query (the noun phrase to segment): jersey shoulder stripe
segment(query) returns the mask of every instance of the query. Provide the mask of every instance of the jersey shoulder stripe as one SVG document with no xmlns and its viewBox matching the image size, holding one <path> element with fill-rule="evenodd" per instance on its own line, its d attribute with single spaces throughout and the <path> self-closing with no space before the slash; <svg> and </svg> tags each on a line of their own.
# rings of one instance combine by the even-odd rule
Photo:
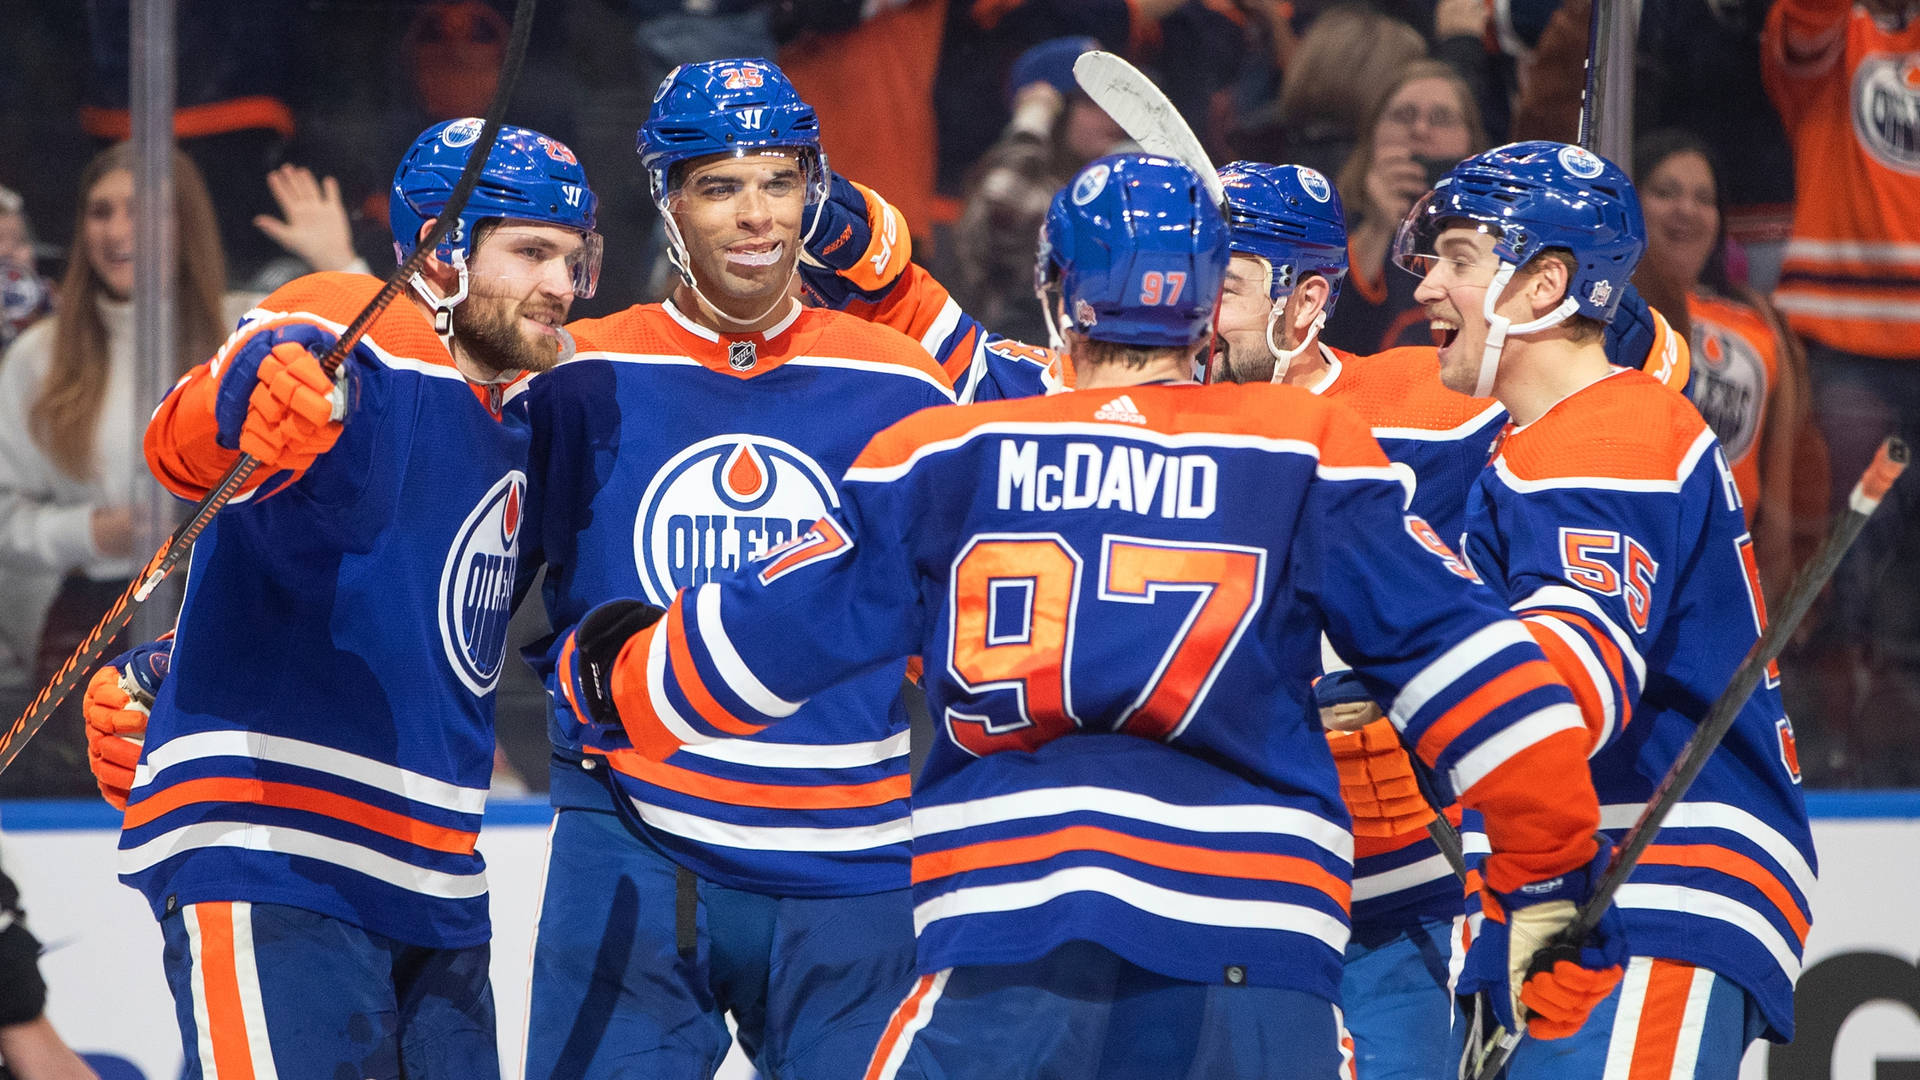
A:
<svg viewBox="0 0 1920 1080">
<path fill-rule="evenodd" d="M 979 436 L 1025 430 L 1055 434 L 1122 437 L 1161 443 L 1170 447 L 1256 448 L 1312 454 L 1324 469 L 1359 469 L 1385 472 L 1389 461 L 1353 411 L 1292 386 L 1266 384 L 1245 386 L 1133 386 L 982 403 L 951 410 L 933 410 L 911 416 L 876 435 L 849 470 L 848 479 L 884 479 L 905 470 L 924 455 L 955 448 Z"/>
<path fill-rule="evenodd" d="M 1440 382 L 1437 349 L 1423 346 L 1407 346 L 1368 356 L 1357 356 L 1334 350 L 1343 363 L 1343 374 L 1327 393 L 1355 410 L 1379 438 L 1428 439 L 1460 438 L 1489 424 L 1503 408 L 1492 398 L 1475 398 L 1450 390 Z"/>
<path fill-rule="evenodd" d="M 1714 441 L 1698 411 L 1682 395 L 1637 370 L 1618 370 L 1554 405 L 1543 417 L 1510 433 L 1493 463 L 1502 481 L 1519 490 L 1587 486 L 1623 490 L 1676 491 Z"/>
<path fill-rule="evenodd" d="M 368 275 L 340 272 L 320 272 L 302 276 L 273 291 L 250 310 L 238 336 L 251 334 L 266 319 L 306 317 L 336 332 L 342 331 L 379 292 L 384 283 Z M 430 324 L 404 295 L 391 301 L 373 321 L 362 341 L 386 367 L 427 366 L 443 368 L 451 377 L 461 378 L 445 346 Z"/>
</svg>

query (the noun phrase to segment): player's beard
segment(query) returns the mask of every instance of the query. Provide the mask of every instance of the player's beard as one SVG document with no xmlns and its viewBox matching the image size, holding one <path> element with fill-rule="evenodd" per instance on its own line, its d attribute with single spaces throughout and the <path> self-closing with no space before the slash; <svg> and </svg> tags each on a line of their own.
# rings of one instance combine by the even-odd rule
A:
<svg viewBox="0 0 1920 1080">
<path fill-rule="evenodd" d="M 1215 335 L 1212 360 L 1215 380 L 1234 383 L 1258 383 L 1271 381 L 1276 359 L 1267 347 L 1262 333 L 1244 330 L 1229 337 Z"/>
<path fill-rule="evenodd" d="M 521 317 L 545 314 L 557 327 L 567 312 L 560 306 L 530 298 L 517 302 L 501 298 L 469 296 L 467 300 L 453 308 L 452 324 L 457 339 L 465 352 L 476 364 L 497 374 L 513 371 L 541 372 L 552 368 L 560 359 L 561 339 L 535 335 L 521 326 Z"/>
</svg>

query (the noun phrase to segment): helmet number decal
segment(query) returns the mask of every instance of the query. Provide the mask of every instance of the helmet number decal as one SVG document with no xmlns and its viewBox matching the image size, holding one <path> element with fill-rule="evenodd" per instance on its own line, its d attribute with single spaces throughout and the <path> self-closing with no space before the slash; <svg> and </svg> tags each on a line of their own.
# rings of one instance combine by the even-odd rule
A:
<svg viewBox="0 0 1920 1080">
<path fill-rule="evenodd" d="M 736 67 L 723 69 L 719 72 L 724 78 L 725 89 L 736 90 L 757 87 L 764 85 L 763 72 L 757 67 Z"/>
<path fill-rule="evenodd" d="M 1139 303 L 1146 306 L 1172 305 L 1177 303 L 1186 283 L 1187 273 L 1178 271 L 1148 271 L 1142 275 Z"/>
</svg>

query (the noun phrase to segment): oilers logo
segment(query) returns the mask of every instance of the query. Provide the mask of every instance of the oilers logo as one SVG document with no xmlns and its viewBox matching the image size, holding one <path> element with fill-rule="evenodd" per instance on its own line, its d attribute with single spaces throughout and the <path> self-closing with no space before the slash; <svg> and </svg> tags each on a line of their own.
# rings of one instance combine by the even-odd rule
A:
<svg viewBox="0 0 1920 1080">
<path fill-rule="evenodd" d="M 492 487 L 463 522 L 443 568 L 438 603 L 440 631 L 448 660 L 463 684 L 478 696 L 493 691 L 502 669 L 514 583 L 527 480 L 525 474 L 514 469 Z"/>
<path fill-rule="evenodd" d="M 634 545 L 637 571 L 651 601 L 666 604 L 677 589 L 706 583 L 718 572 L 732 570 L 803 533 L 838 504 L 829 475 L 811 458 L 788 443 L 758 435 L 727 434 L 700 441 L 667 461 L 648 486 L 635 516 Z"/>
<path fill-rule="evenodd" d="M 1740 462 L 1752 451 L 1767 393 L 1766 367 L 1761 356 L 1745 338 L 1727 328 L 1696 318 L 1692 327 L 1694 375 L 1688 394 L 1721 443 L 1729 461 Z"/>
<path fill-rule="evenodd" d="M 1910 174 L 1920 174 L 1920 54 L 1883 55 L 1868 57 L 1856 69 L 1852 90 L 1852 121 L 1857 138 L 1870 154 L 1886 166 Z"/>
</svg>

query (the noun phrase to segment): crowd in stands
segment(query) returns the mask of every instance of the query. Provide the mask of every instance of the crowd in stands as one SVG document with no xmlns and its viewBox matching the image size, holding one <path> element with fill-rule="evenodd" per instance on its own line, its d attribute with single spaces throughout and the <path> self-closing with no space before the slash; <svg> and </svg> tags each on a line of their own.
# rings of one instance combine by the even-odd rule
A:
<svg viewBox="0 0 1920 1080">
<path fill-rule="evenodd" d="M 903 210 L 915 252 L 989 328 L 1044 341 L 1031 286 L 1036 234 L 1051 194 L 1086 161 L 1127 145 L 1126 135 L 1073 84 L 1072 58 L 1094 46 L 1126 55 L 1161 82 L 1218 162 L 1245 159 L 1310 164 L 1337 186 L 1349 218 L 1351 271 L 1325 340 L 1360 354 L 1432 340 L 1410 276 L 1389 258 L 1396 229 L 1415 199 L 1459 159 L 1514 138 L 1576 138 L 1592 0 L 580 0 L 542 6 L 509 119 L 559 136 L 578 152 L 599 195 L 606 252 L 598 296 L 575 304 L 574 317 L 595 316 L 665 294 L 664 244 L 632 141 L 657 83 L 676 63 L 734 55 L 774 57 L 818 111 L 830 163 Z M 1632 174 L 1648 221 L 1649 249 L 1635 283 L 1691 339 L 1694 398 L 1733 459 L 1769 598 L 1779 599 L 1884 434 L 1920 432 L 1920 0 L 1668 0 L 1643 6 L 1636 50 Z M 131 339 L 132 251 L 128 0 L 18 0 L 0 13 L 0 293 L 0 720 L 10 720 L 129 579 L 146 484 L 136 439 L 152 403 L 133 400 Z M 175 186 L 177 371 L 207 357 L 250 300 L 310 268 L 387 270 L 387 165 L 429 123 L 484 111 L 506 52 L 512 0 L 182 0 L 178 8 Z M 1784 657 L 1785 688 L 1808 784 L 1877 787 L 1920 784 L 1920 504 L 1911 482 L 1896 490 Z M 57 723 L 0 782 L 0 797 L 90 794 L 78 722 Z M 502 687 L 500 738 L 523 776 L 544 777 L 544 707 L 538 685 L 520 671 Z"/>
</svg>

